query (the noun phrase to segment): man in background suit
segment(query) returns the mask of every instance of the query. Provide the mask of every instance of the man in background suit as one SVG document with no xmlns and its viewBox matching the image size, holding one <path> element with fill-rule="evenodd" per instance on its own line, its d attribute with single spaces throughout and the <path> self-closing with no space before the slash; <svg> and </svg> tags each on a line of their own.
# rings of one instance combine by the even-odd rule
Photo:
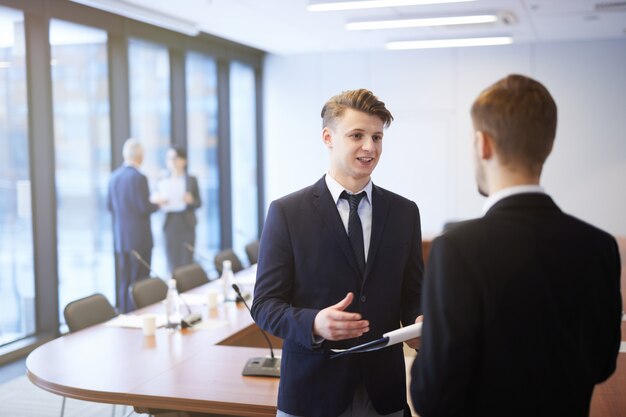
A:
<svg viewBox="0 0 626 417">
<path fill-rule="evenodd" d="M 539 184 L 542 167 L 552 148 L 557 122 L 557 107 L 547 89 L 537 81 L 518 75 L 510 75 L 484 90 L 473 104 L 471 113 L 475 132 L 474 143 L 476 179 L 480 193 L 487 196 L 484 217 L 455 225 L 433 242 L 424 283 L 423 302 L 424 321 L 420 351 L 412 367 L 411 393 L 416 411 L 423 417 L 440 416 L 587 416 L 594 385 L 607 379 L 614 372 L 620 341 L 621 301 L 619 285 L 620 263 L 616 242 L 610 235 L 561 211 Z"/>
<path fill-rule="evenodd" d="M 283 339 L 281 374 L 278 398 L 278 416 L 299 416 L 314 417 L 403 415 L 406 404 L 405 364 L 401 344 L 374 352 L 348 355 L 331 360 L 331 349 L 346 348 L 382 337 L 383 333 L 414 323 L 420 312 L 420 293 L 423 268 L 419 211 L 415 203 L 371 183 L 371 175 L 381 156 L 383 132 L 393 118 L 383 103 L 368 90 L 361 89 L 344 92 L 330 99 L 322 109 L 323 127 L 322 138 L 330 157 L 330 168 L 327 174 L 314 184 L 271 203 L 262 234 L 252 312 L 260 327 Z"/>
<path fill-rule="evenodd" d="M 133 251 L 137 252 L 146 263 L 150 264 L 153 241 L 150 223 L 150 215 L 160 207 L 150 202 L 149 197 L 148 179 L 138 170 L 143 160 L 143 148 L 138 140 L 131 138 L 124 143 L 123 150 L 124 163 L 112 173 L 109 184 L 108 201 L 108 210 L 112 211 L 117 271 L 116 276 L 117 306 L 119 313 L 126 313 L 134 309 L 128 289 L 138 280 L 149 276 L 150 271 L 133 255 Z"/>
</svg>

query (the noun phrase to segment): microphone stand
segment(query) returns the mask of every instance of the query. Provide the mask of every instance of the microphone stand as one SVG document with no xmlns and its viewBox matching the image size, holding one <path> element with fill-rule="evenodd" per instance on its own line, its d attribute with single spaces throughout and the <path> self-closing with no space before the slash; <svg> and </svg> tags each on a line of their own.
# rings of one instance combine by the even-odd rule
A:
<svg viewBox="0 0 626 417">
<path fill-rule="evenodd" d="M 184 245 L 184 246 L 190 253 L 191 251 L 192 256 L 197 257 L 198 257 L 203 261 L 210 264 L 213 262 L 205 256 L 200 253 L 197 252 L 194 246 L 186 242 L 182 244 Z"/>
<path fill-rule="evenodd" d="M 181 327 L 186 328 L 190 327 L 200 322 L 201 322 L 202 318 L 200 314 L 194 313 L 193 314 L 189 306 L 185 301 L 183 297 L 179 295 L 179 299 L 185 307 L 188 313 L 186 316 L 181 319 Z M 136 250 L 132 250 L 131 253 L 143 266 L 147 268 L 154 277 L 160 279 L 164 281 L 151 267 Z"/>
<path fill-rule="evenodd" d="M 259 376 L 280 377 L 280 371 L 281 357 L 275 357 L 272 345 L 270 340 L 264 331 L 260 328 L 259 328 L 269 347 L 271 357 L 254 357 L 249 359 L 245 365 L 241 375 L 246 376 Z M 247 309 L 252 316 L 251 309 L 243 297 L 241 292 L 237 284 L 231 284 L 238 297 L 244 304 Z"/>
</svg>

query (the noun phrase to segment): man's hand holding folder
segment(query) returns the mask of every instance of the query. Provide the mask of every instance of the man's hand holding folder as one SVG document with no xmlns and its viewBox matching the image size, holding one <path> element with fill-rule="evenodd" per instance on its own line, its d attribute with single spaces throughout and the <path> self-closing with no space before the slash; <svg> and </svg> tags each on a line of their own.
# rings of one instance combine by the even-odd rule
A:
<svg viewBox="0 0 626 417">
<path fill-rule="evenodd" d="M 331 357 L 334 358 L 347 354 L 368 352 L 384 348 L 398 343 L 407 342 L 409 346 L 413 345 L 417 346 L 420 335 L 421 337 L 422 323 L 422 315 L 417 319 L 415 324 L 403 327 L 384 334 L 380 339 L 368 342 L 345 350 L 337 349 L 332 350 L 335 354 Z"/>
</svg>

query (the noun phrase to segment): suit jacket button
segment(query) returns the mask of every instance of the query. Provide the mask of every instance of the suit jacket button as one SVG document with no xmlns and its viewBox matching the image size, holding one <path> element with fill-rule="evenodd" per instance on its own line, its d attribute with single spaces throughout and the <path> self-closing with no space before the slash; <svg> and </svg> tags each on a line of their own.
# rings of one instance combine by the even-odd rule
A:
<svg viewBox="0 0 626 417">
<path fill-rule="evenodd" d="M 360 301 L 364 303 L 366 302 L 366 297 L 367 296 L 363 295 L 360 297 Z"/>
</svg>

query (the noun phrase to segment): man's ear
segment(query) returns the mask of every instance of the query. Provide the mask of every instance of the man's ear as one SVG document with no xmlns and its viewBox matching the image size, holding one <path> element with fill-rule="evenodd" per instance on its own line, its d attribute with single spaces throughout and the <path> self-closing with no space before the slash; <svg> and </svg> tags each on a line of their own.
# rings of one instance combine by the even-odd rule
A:
<svg viewBox="0 0 626 417">
<path fill-rule="evenodd" d="M 323 142 L 326 146 L 329 149 L 333 147 L 333 139 L 331 130 L 327 127 L 325 127 L 322 132 L 322 138 Z"/>
<path fill-rule="evenodd" d="M 483 160 L 487 160 L 491 159 L 494 155 L 494 146 L 492 137 L 488 133 L 481 131 L 475 131 L 475 144 L 476 152 L 478 157 Z"/>
</svg>

